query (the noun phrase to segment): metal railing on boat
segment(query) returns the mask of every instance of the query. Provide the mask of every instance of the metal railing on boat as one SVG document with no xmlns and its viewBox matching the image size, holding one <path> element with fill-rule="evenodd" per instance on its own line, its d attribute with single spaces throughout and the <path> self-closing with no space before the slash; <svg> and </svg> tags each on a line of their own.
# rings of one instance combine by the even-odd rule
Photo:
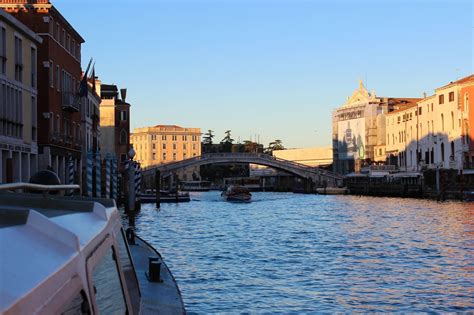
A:
<svg viewBox="0 0 474 315">
<path fill-rule="evenodd" d="M 48 192 L 66 190 L 80 190 L 80 186 L 78 185 L 46 185 L 27 183 L 21 182 L 17 182 L 19 183 L 14 183 L 0 184 L 0 190 L 14 190 L 25 189 L 47 193 Z"/>
</svg>

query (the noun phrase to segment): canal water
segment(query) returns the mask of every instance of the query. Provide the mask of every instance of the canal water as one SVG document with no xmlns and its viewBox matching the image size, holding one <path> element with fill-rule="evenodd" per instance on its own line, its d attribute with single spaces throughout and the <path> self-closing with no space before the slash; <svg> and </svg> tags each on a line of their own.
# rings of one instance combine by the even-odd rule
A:
<svg viewBox="0 0 474 315">
<path fill-rule="evenodd" d="M 229 203 L 220 199 L 219 191 L 203 193 L 191 193 L 191 203 L 164 204 L 158 212 L 153 205 L 145 205 L 135 219 L 136 232 L 158 248 L 171 269 L 181 289 L 187 310 L 190 314 L 225 313 L 294 313 L 365 311 L 438 312 L 474 312 L 474 206 L 455 202 L 438 203 L 431 201 L 409 199 L 305 195 L 286 193 L 253 193 L 253 202 L 246 204 Z"/>
</svg>

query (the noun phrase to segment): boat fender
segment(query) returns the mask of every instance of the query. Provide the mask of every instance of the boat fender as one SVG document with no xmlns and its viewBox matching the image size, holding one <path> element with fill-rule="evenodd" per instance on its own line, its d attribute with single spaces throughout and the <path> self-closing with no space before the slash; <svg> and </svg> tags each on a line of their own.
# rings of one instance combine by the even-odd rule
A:
<svg viewBox="0 0 474 315">
<path fill-rule="evenodd" d="M 135 234 L 133 229 L 132 228 L 128 228 L 126 231 L 126 237 L 129 244 L 130 245 L 135 245 Z"/>
</svg>

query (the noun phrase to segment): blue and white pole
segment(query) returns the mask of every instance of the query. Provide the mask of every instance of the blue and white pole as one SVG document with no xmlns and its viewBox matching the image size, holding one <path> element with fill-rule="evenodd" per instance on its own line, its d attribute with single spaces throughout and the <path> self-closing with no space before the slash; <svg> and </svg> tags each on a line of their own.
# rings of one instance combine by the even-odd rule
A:
<svg viewBox="0 0 474 315">
<path fill-rule="evenodd" d="M 111 169 L 112 177 L 112 196 L 111 194 L 112 199 L 117 200 L 118 196 L 118 165 L 116 157 L 113 157 L 111 161 L 112 162 L 111 165 L 112 171 Z"/>
<path fill-rule="evenodd" d="M 105 196 L 106 198 L 110 198 L 112 197 L 110 193 L 111 191 L 111 186 L 110 188 L 111 182 L 110 183 L 111 178 L 111 174 L 112 162 L 110 155 L 111 154 L 107 154 L 105 160 L 105 169 L 106 173 L 105 184 Z"/>
<path fill-rule="evenodd" d="M 86 195 L 90 197 L 92 197 L 92 193 L 93 189 L 92 185 L 93 165 L 93 154 L 90 150 L 89 152 L 87 152 L 86 171 L 86 182 L 87 188 Z"/>
<path fill-rule="evenodd" d="M 74 160 L 72 156 L 69 156 L 68 161 L 68 184 L 74 184 Z M 68 195 L 72 195 L 74 192 L 74 190 L 72 190 L 68 192 Z"/>
<path fill-rule="evenodd" d="M 96 185 L 95 189 L 96 197 L 101 197 L 101 170 L 102 172 L 101 165 L 101 159 L 100 152 L 96 152 L 95 157 L 95 162 L 96 174 L 95 172 L 96 178 Z"/>
</svg>

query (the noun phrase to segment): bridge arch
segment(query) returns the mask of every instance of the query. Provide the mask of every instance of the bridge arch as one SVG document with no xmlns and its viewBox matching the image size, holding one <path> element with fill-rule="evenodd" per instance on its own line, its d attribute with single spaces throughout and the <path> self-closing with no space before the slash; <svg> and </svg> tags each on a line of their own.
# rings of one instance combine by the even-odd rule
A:
<svg viewBox="0 0 474 315">
<path fill-rule="evenodd" d="M 304 179 L 311 180 L 314 185 L 321 186 L 326 185 L 330 187 L 337 187 L 342 185 L 343 176 L 318 168 L 310 167 L 306 165 L 278 158 L 265 154 L 243 153 L 211 153 L 188 159 L 171 163 L 150 167 L 144 170 L 142 173 L 145 183 L 154 183 L 154 178 L 156 170 L 160 170 L 162 176 L 190 167 L 212 164 L 221 164 L 244 163 L 254 164 L 266 166 L 287 172 Z"/>
</svg>

